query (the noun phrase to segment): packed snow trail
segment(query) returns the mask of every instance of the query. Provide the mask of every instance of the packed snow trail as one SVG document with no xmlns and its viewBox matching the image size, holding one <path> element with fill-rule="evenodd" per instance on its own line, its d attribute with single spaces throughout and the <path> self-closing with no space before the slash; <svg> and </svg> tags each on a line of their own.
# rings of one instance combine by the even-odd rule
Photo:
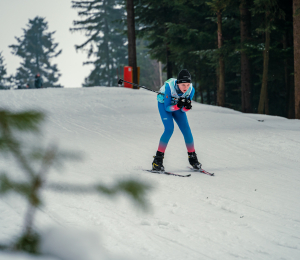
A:
<svg viewBox="0 0 300 260">
<path fill-rule="evenodd" d="M 47 112 L 47 122 L 44 126 L 44 135 L 48 143 L 57 143 L 60 148 L 81 151 L 84 156 L 83 162 L 69 163 L 62 174 L 54 173 L 49 175 L 49 181 L 88 184 L 101 182 L 110 183 L 117 179 L 132 177 L 150 183 L 155 188 L 149 194 L 148 199 L 151 210 L 147 214 L 135 209 L 127 198 L 119 198 L 112 200 L 94 195 L 77 194 L 72 195 L 43 191 L 46 206 L 37 216 L 37 227 L 41 229 L 54 225 L 91 230 L 99 234 L 103 246 L 109 253 L 135 259 L 175 260 L 218 259 L 222 260 L 241 259 L 269 260 L 280 259 L 300 259 L 300 121 L 271 116 L 252 114 L 244 114 L 224 108 L 193 103 L 193 108 L 187 115 L 194 138 L 196 152 L 199 160 L 207 171 L 216 173 L 214 177 L 194 172 L 190 178 L 179 178 L 171 176 L 148 173 L 141 169 L 150 169 L 163 129 L 163 125 L 159 116 L 155 94 L 144 90 L 135 90 L 120 88 L 95 87 L 76 89 L 50 89 L 1 91 L 0 100 L 0 108 L 8 108 L 17 112 L 26 109 L 36 109 Z M 4 241 L 15 236 L 20 231 L 25 202 L 17 196 L 13 195 L 0 200 L 0 241 Z M 175 173 L 187 174 L 188 159 L 183 136 L 176 125 L 175 130 L 165 153 L 164 165 L 166 170 Z M 1 166 L 8 167 L 4 160 L 0 160 Z"/>
</svg>

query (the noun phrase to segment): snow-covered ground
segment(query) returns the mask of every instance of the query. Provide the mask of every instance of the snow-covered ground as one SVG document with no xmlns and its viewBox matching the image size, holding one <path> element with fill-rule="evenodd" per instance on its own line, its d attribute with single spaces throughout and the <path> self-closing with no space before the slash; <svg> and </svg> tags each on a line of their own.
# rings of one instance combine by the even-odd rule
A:
<svg viewBox="0 0 300 260">
<path fill-rule="evenodd" d="M 150 168 L 163 128 L 157 108 L 156 95 L 149 91 L 118 88 L 96 87 L 76 89 L 49 89 L 0 91 L 0 107 L 19 111 L 30 108 L 45 111 L 48 117 L 44 127 L 44 134 L 48 143 L 56 143 L 63 149 L 81 151 L 84 156 L 83 162 L 69 163 L 62 173 L 51 173 L 49 181 L 85 184 L 102 182 L 111 183 L 120 178 L 136 178 L 152 185 L 153 189 L 147 197 L 151 209 L 146 213 L 136 208 L 128 198 L 119 197 L 113 200 L 95 195 L 72 194 L 72 195 L 43 191 L 46 206 L 38 214 L 36 223 L 39 230 L 45 234 L 44 251 L 51 255 L 47 258 L 33 258 L 25 255 L 17 256 L 0 252 L 0 259 L 68 259 L 67 253 L 60 254 L 57 245 L 69 242 L 65 248 L 75 251 L 76 243 L 86 247 L 90 254 L 83 258 L 77 253 L 71 260 L 103 259 L 110 255 L 112 259 L 178 260 L 215 259 L 225 260 L 238 259 L 272 260 L 277 259 L 300 259 L 300 121 L 271 116 L 252 114 L 243 114 L 229 109 L 193 103 L 193 109 L 187 115 L 194 136 L 196 151 L 204 169 L 215 172 L 215 178 L 195 172 L 189 179 L 149 173 L 141 170 Z M 18 234 L 23 223 L 24 201 L 15 194 L 0 199 L 0 242 L 8 241 Z M 177 126 L 165 154 L 164 166 L 167 170 L 178 173 L 187 173 L 188 160 L 183 138 Z M 53 226 L 77 230 L 79 242 L 57 234 Z M 12 166 L 1 160 L 1 169 Z"/>
</svg>

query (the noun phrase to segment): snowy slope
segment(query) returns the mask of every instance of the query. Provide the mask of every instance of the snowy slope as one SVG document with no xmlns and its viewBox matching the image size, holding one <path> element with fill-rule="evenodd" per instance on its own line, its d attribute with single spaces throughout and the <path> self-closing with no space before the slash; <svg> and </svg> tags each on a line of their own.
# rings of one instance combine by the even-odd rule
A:
<svg viewBox="0 0 300 260">
<path fill-rule="evenodd" d="M 126 197 L 112 200 L 94 195 L 73 195 L 61 194 L 45 191 L 44 194 L 47 205 L 39 214 L 37 220 L 38 228 L 42 230 L 53 225 L 93 231 L 98 235 L 107 254 L 134 259 L 174 260 L 179 259 L 191 260 L 198 259 L 265 259 L 300 259 L 300 121 L 271 116 L 240 113 L 229 109 L 193 103 L 193 110 L 187 113 L 195 141 L 196 151 L 204 169 L 215 172 L 215 178 L 194 172 L 190 178 L 182 178 L 152 174 L 141 170 L 150 168 L 163 128 L 158 112 L 155 94 L 144 90 L 132 90 L 120 88 L 104 88 L 98 87 L 82 89 L 51 89 L 2 91 L 0 97 L 0 108 L 8 108 L 18 111 L 23 109 L 32 108 L 44 111 L 48 114 L 48 120 L 44 128 L 46 139 L 51 143 L 56 142 L 61 147 L 83 152 L 85 160 L 81 162 L 68 164 L 62 174 L 52 173 L 49 181 L 61 181 L 73 183 L 96 183 L 100 181 L 109 183 L 119 178 L 133 177 L 151 183 L 154 187 L 148 198 L 151 209 L 147 214 L 135 209 Z M 0 200 L 0 241 L 4 241 L 16 235 L 21 228 L 24 203 L 18 196 L 10 196 Z M 164 166 L 167 170 L 186 174 L 188 163 L 186 149 L 182 135 L 177 126 L 165 154 Z M 6 255 L 0 254 L 0 259 L 8 259 Z"/>
</svg>

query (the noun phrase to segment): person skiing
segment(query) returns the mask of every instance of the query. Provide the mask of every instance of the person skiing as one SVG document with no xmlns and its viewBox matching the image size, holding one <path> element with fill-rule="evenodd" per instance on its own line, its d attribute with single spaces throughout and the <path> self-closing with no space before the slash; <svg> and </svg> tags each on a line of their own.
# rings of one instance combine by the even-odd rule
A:
<svg viewBox="0 0 300 260">
<path fill-rule="evenodd" d="M 43 88 L 43 82 L 42 77 L 41 79 L 39 72 L 37 75 L 36 73 L 35 80 L 35 88 Z"/>
<path fill-rule="evenodd" d="M 181 131 L 184 137 L 187 149 L 189 164 L 195 169 L 201 169 L 201 164 L 198 160 L 195 152 L 193 136 L 189 125 L 186 113 L 192 108 L 191 101 L 195 92 L 191 82 L 191 76 L 187 69 L 183 69 L 178 73 L 177 79 L 171 78 L 165 82 L 165 84 L 161 87 L 160 92 L 157 97 L 158 105 L 158 109 L 165 129 L 160 139 L 159 145 L 151 167 L 153 171 L 164 171 L 163 161 L 166 148 L 174 130 L 174 119 Z"/>
</svg>

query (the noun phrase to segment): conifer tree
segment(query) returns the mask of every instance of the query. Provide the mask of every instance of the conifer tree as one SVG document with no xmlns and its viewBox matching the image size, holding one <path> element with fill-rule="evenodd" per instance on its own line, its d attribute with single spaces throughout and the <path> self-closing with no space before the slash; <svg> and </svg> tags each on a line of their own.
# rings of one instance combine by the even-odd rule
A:
<svg viewBox="0 0 300 260">
<path fill-rule="evenodd" d="M 80 45 L 76 45 L 76 49 L 86 50 L 89 58 L 95 57 L 95 60 L 86 62 L 83 64 L 93 64 L 94 68 L 85 80 L 84 87 L 97 86 L 117 86 L 116 68 L 124 65 L 127 63 L 126 59 L 127 49 L 125 45 L 127 41 L 126 35 L 122 34 L 125 28 L 124 25 L 118 22 L 124 15 L 124 11 L 118 4 L 117 0 L 89 0 L 85 1 L 72 1 L 72 8 L 79 9 L 78 14 L 82 19 L 73 22 L 74 28 L 69 29 L 74 32 L 79 31 L 84 32 L 87 37 L 86 41 Z"/>
<path fill-rule="evenodd" d="M 140 38 L 144 38 L 150 42 L 148 46 L 150 50 L 149 52 L 152 58 L 156 59 L 167 65 L 166 66 L 167 78 L 171 78 L 175 69 L 173 59 L 173 54 L 171 50 L 171 44 L 170 35 L 169 24 L 175 22 L 179 17 L 180 13 L 174 8 L 176 3 L 174 1 L 164 0 L 163 1 L 159 0 L 140 0 L 136 2 L 136 9 L 135 7 L 136 21 L 139 26 L 139 30 L 137 33 Z"/>
<path fill-rule="evenodd" d="M 4 57 L 2 56 L 2 52 L 0 52 L 0 89 L 7 89 L 8 86 L 6 85 L 10 82 L 10 78 L 6 77 L 7 72 L 6 69 L 6 65 L 4 63 Z"/>
<path fill-rule="evenodd" d="M 48 24 L 44 18 L 36 16 L 32 21 L 30 18 L 26 29 L 23 29 L 23 36 L 19 37 L 15 37 L 18 43 L 8 46 L 12 49 L 12 53 L 23 59 L 20 66 L 17 70 L 15 77 L 16 84 L 23 86 L 29 83 L 29 84 L 34 85 L 34 76 L 39 73 L 44 81 L 44 87 L 63 87 L 57 83 L 61 75 L 58 70 L 56 64 L 51 65 L 51 60 L 61 54 L 61 50 L 57 51 L 58 43 L 54 43 L 53 36 L 55 32 L 47 32 L 48 28 Z"/>
<path fill-rule="evenodd" d="M 293 10 L 294 18 L 293 22 L 294 36 L 294 57 L 295 77 L 295 117 L 296 119 L 300 119 L 300 0 L 293 0 Z"/>
<path fill-rule="evenodd" d="M 251 14 L 249 9 L 250 5 L 249 0 L 241 0 L 239 8 L 240 12 L 240 23 L 241 49 L 241 86 L 242 108 L 242 112 L 251 113 L 252 111 L 251 93 L 252 83 L 250 63 L 249 55 L 245 49 L 245 43 L 250 40 L 251 36 L 250 24 Z"/>
<path fill-rule="evenodd" d="M 268 83 L 269 57 L 270 45 L 270 41 L 271 27 L 272 23 L 276 17 L 276 15 L 280 17 L 284 15 L 281 9 L 278 8 L 277 0 L 254 0 L 255 8 L 254 13 L 264 13 L 264 24 L 262 29 L 259 28 L 258 31 L 263 31 L 265 34 L 265 40 L 263 56 L 263 72 L 262 83 L 258 108 L 258 113 L 262 114 L 263 113 L 269 114 L 268 88 L 267 90 Z"/>
<path fill-rule="evenodd" d="M 140 79 L 139 84 L 145 86 L 149 87 L 151 89 L 155 90 L 159 90 L 163 83 L 160 82 L 160 76 L 163 81 L 163 76 L 164 75 L 160 74 L 161 68 L 159 68 L 159 63 L 155 60 L 151 60 L 149 52 L 149 49 L 146 48 L 147 42 L 143 40 L 138 39 L 136 44 L 137 50 L 137 61 L 139 65 L 140 69 Z M 165 77 L 164 80 L 166 80 Z"/>
<path fill-rule="evenodd" d="M 185 68 L 191 72 L 196 92 L 200 91 L 201 101 L 210 104 L 216 104 L 217 88 L 219 97 L 226 97 L 225 106 L 245 112 L 257 112 L 260 96 L 262 82 L 269 82 L 268 92 L 269 102 L 269 112 L 274 115 L 287 116 L 287 101 L 289 106 L 294 106 L 291 101 L 293 94 L 293 67 L 292 10 L 292 0 L 254 0 L 225 0 L 193 1 L 181 0 L 177 1 L 167 0 L 135 0 L 136 21 L 138 25 L 138 36 L 148 39 L 148 46 L 151 56 L 165 64 L 170 63 L 171 74 L 176 75 L 180 69 Z M 265 63 L 265 71 L 263 51 L 268 44 L 266 31 L 267 27 L 271 28 L 269 51 L 264 53 L 269 55 L 269 64 Z M 268 10 L 270 10 L 269 20 L 265 17 Z M 280 8 L 287 14 L 282 21 L 283 14 Z M 216 22 L 219 26 L 219 33 L 217 34 Z M 270 26 L 266 25 L 265 21 L 270 22 Z M 221 91 L 226 84 L 226 90 Z M 289 109 L 289 118 L 292 116 Z"/>
<path fill-rule="evenodd" d="M 137 64 L 136 45 L 135 21 L 134 1 L 135 0 L 126 0 L 127 20 L 127 25 L 128 45 L 128 65 L 132 67 L 133 69 L 133 83 L 137 84 L 138 82 Z M 136 88 L 135 86 L 132 88 Z"/>
<path fill-rule="evenodd" d="M 217 31 L 218 39 L 218 48 L 220 52 L 219 57 L 219 84 L 217 92 L 217 105 L 221 106 L 225 106 L 225 67 L 224 56 L 222 52 L 223 42 L 222 21 L 222 13 L 226 8 L 229 3 L 229 0 L 212 0 L 211 2 L 207 2 L 207 3 L 211 8 L 213 12 L 217 15 L 217 23 L 218 27 Z"/>
</svg>

